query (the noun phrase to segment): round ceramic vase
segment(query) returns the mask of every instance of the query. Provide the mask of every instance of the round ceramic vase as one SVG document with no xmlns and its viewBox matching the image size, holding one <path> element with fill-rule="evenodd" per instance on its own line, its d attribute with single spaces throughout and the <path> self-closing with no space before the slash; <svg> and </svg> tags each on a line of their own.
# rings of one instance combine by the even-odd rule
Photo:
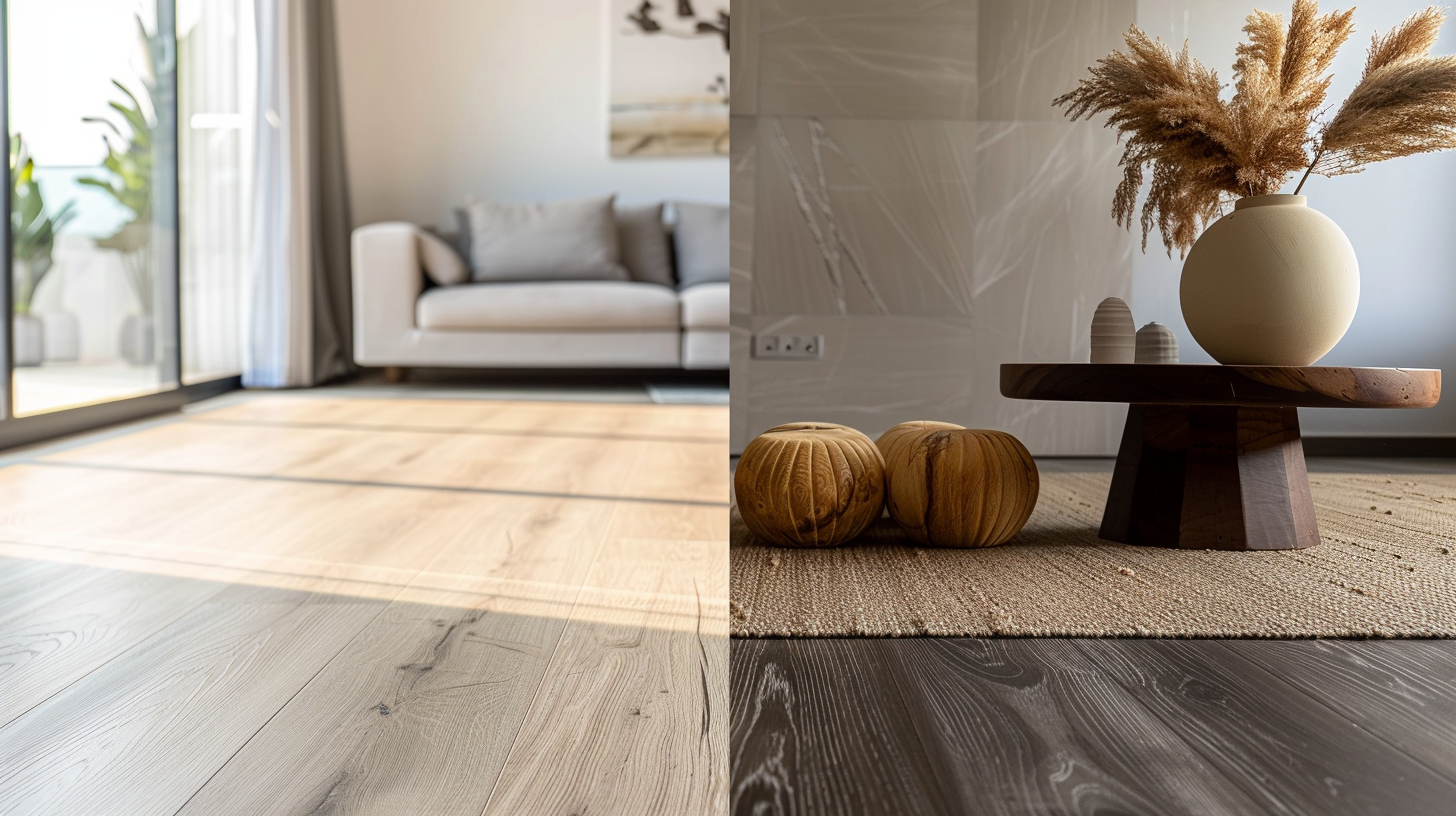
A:
<svg viewBox="0 0 1456 816">
<path fill-rule="evenodd" d="M 1206 229 L 1192 248 L 1183 267 L 1180 292 L 1182 312 L 1193 338 L 1218 362 L 1228 365 L 1309 366 L 1319 360 L 1343 337 L 1355 315 L 1359 294 L 1358 260 L 1348 239 L 1332 219 L 1307 206 L 1305 196 L 1281 194 L 1238 199 L 1234 210 Z"/>
</svg>

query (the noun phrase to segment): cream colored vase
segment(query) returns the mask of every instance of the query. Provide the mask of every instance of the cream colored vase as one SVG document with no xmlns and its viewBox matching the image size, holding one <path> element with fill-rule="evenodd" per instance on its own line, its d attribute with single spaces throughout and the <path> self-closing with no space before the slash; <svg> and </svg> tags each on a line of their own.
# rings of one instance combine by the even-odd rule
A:
<svg viewBox="0 0 1456 816">
<path fill-rule="evenodd" d="M 1238 199 L 1234 210 L 1207 228 L 1192 248 L 1183 267 L 1180 292 L 1182 312 L 1191 334 L 1212 357 L 1225 365 L 1311 366 L 1337 344 L 1353 321 L 1359 298 L 1358 262 L 1349 240 L 1332 219 L 1307 206 L 1305 196 L 1281 194 Z"/>
</svg>

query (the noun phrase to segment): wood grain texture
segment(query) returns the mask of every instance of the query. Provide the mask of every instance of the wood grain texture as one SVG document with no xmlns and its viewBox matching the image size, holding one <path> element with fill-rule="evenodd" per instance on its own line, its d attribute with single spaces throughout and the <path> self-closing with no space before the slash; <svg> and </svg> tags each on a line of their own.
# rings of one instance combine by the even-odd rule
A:
<svg viewBox="0 0 1456 816">
<path fill-rule="evenodd" d="M 1001 393 L 1011 398 L 1131 403 L 1100 533 L 1103 538 L 1124 543 L 1197 549 L 1270 550 L 1309 547 L 1320 543 L 1299 432 L 1296 407 L 1425 408 L 1439 401 L 1441 371 L 1424 369 L 1192 365 L 1004 364 L 1001 368 Z"/>
<path fill-rule="evenodd" d="M 1351 723 L 1314 698 L 1245 661 L 1229 661 L 1210 648 L 1219 644 L 1166 640 L 1079 641 L 1076 646 L 1097 661 L 1103 670 L 1182 736 L 1216 770 L 1245 790 L 1263 812 L 1335 816 L 1342 814 L 1440 813 L 1448 809 L 1456 794 L 1456 785 Z"/>
<path fill-rule="evenodd" d="M 1035 813 L 1084 814 L 1257 813 L 1255 802 L 1221 774 L 1208 768 L 1200 755 L 1069 641 L 1057 639 L 1004 640 L 907 638 L 880 641 L 880 660 L 893 671 L 908 710 L 940 778 L 952 783 L 959 812 L 989 815 Z"/>
<path fill-rule="evenodd" d="M 0 621 L 0 728 L 82 679 L 98 667 L 148 640 L 196 607 L 223 591 L 227 585 L 211 581 L 91 569 L 72 565 L 60 579 L 46 584 L 51 593 L 45 601 Z"/>
<path fill-rule="evenodd" d="M 1451 680 L 1456 652 L 1447 641 L 1206 641 L 909 638 L 870 640 L 735 640 L 732 647 L 734 813 L 1221 814 L 1329 815 L 1447 813 L 1456 788 L 1448 779 L 1456 706 Z"/>
<path fill-rule="evenodd" d="M 1028 451 L 1013 435 L 997 431 L 961 429 L 924 429 L 896 440 L 892 459 L 886 466 L 886 502 L 890 515 L 912 539 L 930 546 L 968 548 L 995 546 L 1010 540 L 1027 522 L 1038 499 L 1039 479 L 1036 465 Z"/>
<path fill-rule="evenodd" d="M 695 814 L 724 812 L 728 804 L 727 697 L 727 507 L 666 507 L 618 506 L 488 804 L 486 814 L 565 813 Z M 625 486 L 649 495 L 673 486 L 704 499 L 727 496 L 728 482 L 719 445 L 642 443 L 642 457 Z"/>
<path fill-rule="evenodd" d="M 382 601 L 296 589 L 239 586 L 228 588 L 132 650 L 99 667 L 0 730 L 0 801 L 17 812 L 66 814 L 79 813 L 173 814 L 300 688 L 385 606 Z"/>
<path fill-rule="evenodd" d="M 1301 444 L 1296 409 L 1275 407 L 1131 405 L 1100 531 L 1101 538 L 1130 544 L 1222 550 L 1288 549 L 1314 546 L 1320 542 Z"/>
<path fill-rule="evenodd" d="M 306 812 L 480 814 L 533 697 L 612 512 L 610 504 L 543 500 L 482 508 L 471 529 L 458 536 L 423 571 L 186 804 L 183 814 L 288 814 Z"/>
<path fill-rule="evenodd" d="M 251 412 L 219 411 L 43 458 L 46 465 L 168 475 L 213 475 L 235 484 L 246 482 L 317 486 L 335 489 L 356 486 L 379 486 L 417 493 L 439 490 L 429 498 L 442 499 L 450 492 L 530 498 L 566 495 L 602 499 L 626 498 L 615 464 L 631 461 L 640 442 L 655 441 L 650 414 L 661 411 L 664 440 L 700 443 L 723 440 L 700 406 L 670 406 L 516 403 L 491 411 L 490 402 L 457 400 L 407 401 L 405 406 L 387 405 L 379 409 L 377 421 L 369 422 L 369 409 L 382 401 L 355 399 L 326 402 L 316 414 L 297 397 Z M 631 499 L 662 503 L 686 500 L 669 486 L 656 495 Z M 583 453 L 604 467 L 580 466 Z M 247 424 L 220 421 L 250 417 Z M 421 495 L 403 498 L 418 502 Z"/>
<path fill-rule="evenodd" d="M 79 569 L 64 564 L 40 560 L 0 556 L 0 632 L 10 619 L 24 615 L 36 607 L 53 603 L 57 595 L 67 595 L 79 591 L 83 586 L 108 574 L 106 569 Z"/>
<path fill-rule="evenodd" d="M 460 390 L 457 399 L 412 398 L 407 392 L 386 399 L 350 396 L 348 391 L 320 390 L 297 396 L 290 394 L 257 394 L 224 407 L 185 415 L 185 424 L 236 424 L 241 427 L 340 429 L 400 432 L 426 430 L 461 435 L 541 436 L 612 441 L 649 438 L 653 441 L 728 442 L 726 423 L 715 414 L 723 409 L 709 406 L 620 404 L 593 399 L 582 401 L 545 401 L 538 399 L 497 399 Z"/>
<path fill-rule="evenodd" d="M 1380 641 L 1319 640 L 1284 642 L 1258 641 L 1234 641 L 1221 645 L 1270 672 L 1355 724 L 1451 780 L 1456 780 L 1456 640 Z"/>
<path fill-rule="evenodd" d="M 1428 408 L 1438 403 L 1441 389 L 1441 371 L 1428 369 L 1190 365 L 1045 364 L 1002 364 L 1001 369 L 1001 393 L 1006 397 L 1024 399 L 1175 405 L 1266 405 L 1290 407 Z"/>
<path fill-rule="evenodd" d="M 774 427 L 753 440 L 745 448 L 734 475 L 735 496 L 745 523 L 756 536 L 782 547 L 833 547 L 855 538 L 881 516 L 884 505 L 884 459 L 871 439 L 854 429 L 830 423 L 796 423 Z"/>
<path fill-rule="evenodd" d="M 899 423 L 886 431 L 875 440 L 875 444 L 885 461 L 887 472 L 893 460 L 898 461 L 908 460 L 914 441 L 927 431 L 944 430 L 961 430 L 964 426 L 944 422 L 923 420 Z"/>
<path fill-rule="evenodd" d="M 732 813 L 747 816 L 761 814 L 959 814 L 945 787 L 954 784 L 954 776 L 941 776 L 945 762 L 928 754 L 897 689 L 879 641 L 870 639 L 794 640 L 755 639 L 734 641 L 732 661 Z"/>
<path fill-rule="evenodd" d="M 550 751 L 521 758 L 515 813 L 548 807 L 551 780 L 579 760 L 577 792 L 600 813 L 663 795 L 661 812 L 696 812 L 700 802 L 726 801 L 725 699 L 713 701 L 714 718 L 703 720 L 704 680 L 726 673 L 726 633 L 655 629 L 681 609 L 684 596 L 613 588 L 653 574 L 672 586 L 695 582 L 722 621 L 726 580 L 725 407 L 331 397 L 326 395 L 246 396 L 230 407 L 31 457 L 0 475 L 0 706 L 15 715 L 0 730 L 0 812 L 75 813 L 360 813 L 481 813 L 513 746 L 546 745 Z M 616 695 L 667 680 L 674 699 L 659 727 L 621 727 L 580 756 L 563 750 L 578 722 L 618 716 Z M 598 605 L 654 622 L 613 685 L 582 687 L 572 666 L 618 667 L 620 622 L 593 617 Z M 611 605 L 578 604 L 586 575 L 593 568 Z M 521 728 L 536 704 L 552 707 L 535 715 L 532 735 Z M 714 749 L 680 754 L 678 738 Z M 634 788 L 631 778 L 660 780 L 652 792 Z"/>
</svg>

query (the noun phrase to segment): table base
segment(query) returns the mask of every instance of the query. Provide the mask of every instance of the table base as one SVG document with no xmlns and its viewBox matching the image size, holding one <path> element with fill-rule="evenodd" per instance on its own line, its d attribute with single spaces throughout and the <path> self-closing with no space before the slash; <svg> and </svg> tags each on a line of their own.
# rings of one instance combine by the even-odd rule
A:
<svg viewBox="0 0 1456 816">
<path fill-rule="evenodd" d="M 1129 411 L 1099 535 L 1105 539 L 1130 544 L 1192 549 L 1273 550 L 1309 547 L 1320 543 L 1300 436 L 1296 407 L 1146 405 L 1132 404 Z"/>
</svg>

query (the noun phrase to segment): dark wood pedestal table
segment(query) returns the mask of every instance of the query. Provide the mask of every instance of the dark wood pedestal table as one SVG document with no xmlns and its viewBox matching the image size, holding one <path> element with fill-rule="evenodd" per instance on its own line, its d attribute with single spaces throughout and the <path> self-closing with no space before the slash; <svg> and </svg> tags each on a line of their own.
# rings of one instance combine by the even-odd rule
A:
<svg viewBox="0 0 1456 816">
<path fill-rule="evenodd" d="M 1123 543 L 1196 549 L 1269 550 L 1306 547 L 1320 544 L 1298 425 L 1297 408 L 1427 408 L 1437 404 L 1440 394 L 1440 370 L 1375 368 L 1105 364 L 1004 364 L 1001 368 L 1001 394 L 1018 399 L 1130 403 L 1100 534 L 1102 538 Z"/>
</svg>

